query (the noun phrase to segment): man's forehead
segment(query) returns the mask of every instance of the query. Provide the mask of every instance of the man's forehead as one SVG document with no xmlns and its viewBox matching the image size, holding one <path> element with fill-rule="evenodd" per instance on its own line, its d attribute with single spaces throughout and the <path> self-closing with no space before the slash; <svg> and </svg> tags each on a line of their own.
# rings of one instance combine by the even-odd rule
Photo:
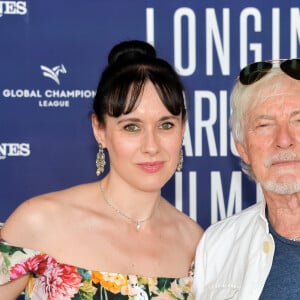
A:
<svg viewBox="0 0 300 300">
<path fill-rule="evenodd" d="M 264 100 L 272 98 L 284 99 L 287 98 L 295 98 L 300 100 L 300 81 L 293 79 L 288 78 L 285 76 L 279 76 L 281 77 L 276 77 L 272 78 L 268 81 L 259 83 L 256 88 L 256 92 L 252 93 L 252 97 L 258 99 Z"/>
</svg>

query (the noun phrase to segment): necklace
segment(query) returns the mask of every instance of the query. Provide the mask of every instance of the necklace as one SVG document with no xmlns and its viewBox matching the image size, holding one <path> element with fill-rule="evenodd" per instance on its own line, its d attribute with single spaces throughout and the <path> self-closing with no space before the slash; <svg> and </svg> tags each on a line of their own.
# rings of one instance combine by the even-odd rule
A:
<svg viewBox="0 0 300 300">
<path fill-rule="evenodd" d="M 102 188 L 101 183 L 100 186 L 100 190 L 104 200 L 110 208 L 111 208 L 118 214 L 127 219 L 135 224 L 137 230 L 140 230 L 142 224 L 147 221 L 151 219 L 153 216 L 161 201 L 160 200 L 161 198 L 158 200 L 153 210 L 149 216 L 141 220 L 136 220 L 129 216 L 124 213 L 113 205 L 105 196 L 105 194 Z"/>
<path fill-rule="evenodd" d="M 298 237 L 290 238 L 289 238 L 291 241 L 300 242 L 300 236 L 296 236 Z"/>
</svg>

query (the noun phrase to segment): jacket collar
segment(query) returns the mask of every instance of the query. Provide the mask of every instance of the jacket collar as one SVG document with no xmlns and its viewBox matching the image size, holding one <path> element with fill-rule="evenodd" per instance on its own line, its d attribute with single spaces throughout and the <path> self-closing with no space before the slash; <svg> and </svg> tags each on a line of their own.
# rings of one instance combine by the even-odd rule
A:
<svg viewBox="0 0 300 300">
<path fill-rule="evenodd" d="M 267 207 L 266 202 L 264 198 L 265 197 L 263 197 L 260 203 L 260 205 L 259 220 L 261 224 L 265 229 L 267 234 L 268 232 L 269 234 L 269 223 L 266 216 L 266 211 Z"/>
</svg>

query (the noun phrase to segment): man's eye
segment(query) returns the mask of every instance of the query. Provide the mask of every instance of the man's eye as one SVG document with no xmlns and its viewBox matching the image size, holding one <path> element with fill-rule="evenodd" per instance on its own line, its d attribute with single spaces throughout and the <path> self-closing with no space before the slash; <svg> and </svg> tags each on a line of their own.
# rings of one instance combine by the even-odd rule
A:
<svg viewBox="0 0 300 300">
<path fill-rule="evenodd" d="M 162 124 L 161 123 L 160 128 L 165 129 L 169 129 L 173 127 L 173 124 L 171 122 L 167 122 Z"/>
<path fill-rule="evenodd" d="M 125 129 L 126 130 L 132 132 L 137 131 L 139 129 L 137 125 L 133 124 L 129 124 L 124 127 Z"/>
<path fill-rule="evenodd" d="M 255 127 L 258 128 L 264 128 L 270 126 L 274 125 L 273 124 L 272 122 L 266 121 L 260 121 L 259 123 L 258 121 L 256 125 L 255 123 Z"/>
<path fill-rule="evenodd" d="M 260 128 L 269 126 L 271 124 L 266 123 L 262 123 L 260 124 L 256 127 L 260 127 Z"/>
</svg>

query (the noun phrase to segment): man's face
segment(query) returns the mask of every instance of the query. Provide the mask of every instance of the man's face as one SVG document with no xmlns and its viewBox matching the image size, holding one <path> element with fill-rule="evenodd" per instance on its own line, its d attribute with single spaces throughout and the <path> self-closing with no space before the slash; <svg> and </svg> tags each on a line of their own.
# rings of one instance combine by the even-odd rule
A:
<svg viewBox="0 0 300 300">
<path fill-rule="evenodd" d="M 285 78 L 278 88 L 273 89 L 271 93 L 263 93 L 263 98 L 248 111 L 245 129 L 245 145 L 237 144 L 237 148 L 243 160 L 251 166 L 256 178 L 262 185 L 266 189 L 281 194 L 290 194 L 300 191 L 300 81 Z M 291 80 L 294 82 L 291 89 Z M 283 81 L 286 80 L 287 84 Z"/>
</svg>

